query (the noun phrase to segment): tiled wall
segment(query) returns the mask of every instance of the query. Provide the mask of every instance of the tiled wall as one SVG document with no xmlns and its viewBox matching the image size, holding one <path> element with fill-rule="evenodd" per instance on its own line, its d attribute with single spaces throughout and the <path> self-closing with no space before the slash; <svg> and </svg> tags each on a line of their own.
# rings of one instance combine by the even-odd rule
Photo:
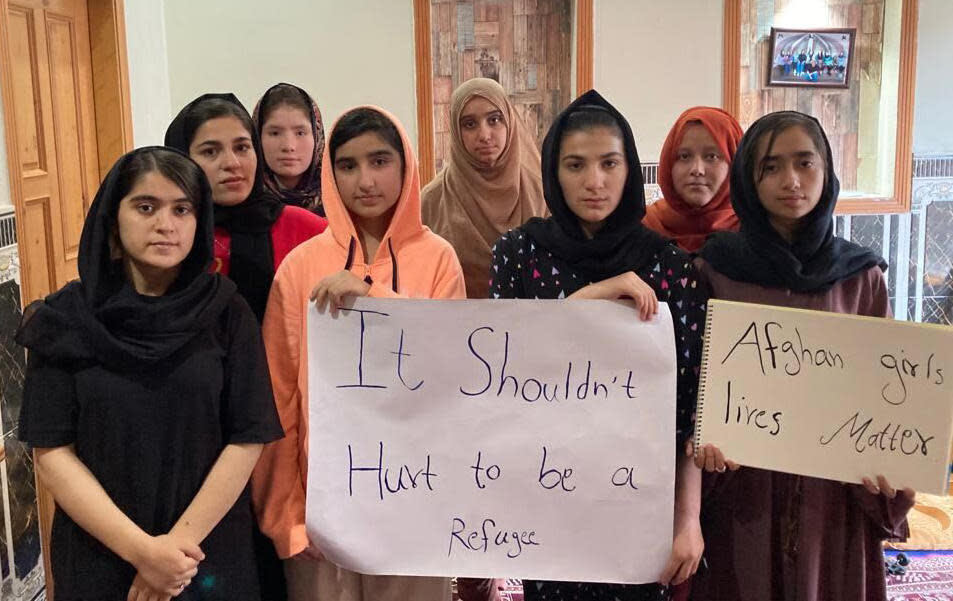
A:
<svg viewBox="0 0 953 601">
<path fill-rule="evenodd" d="M 19 282 L 19 259 L 14 239 L 13 244 L 0 248 L 0 597 L 5 601 L 32 601 L 43 599 L 44 580 L 42 567 L 33 464 L 30 452 L 17 438 L 17 427 L 25 368 L 24 350 L 14 343 L 13 336 L 21 316 L 21 304 Z M 0 216 L 0 228 L 4 227 L 6 220 Z"/>
</svg>

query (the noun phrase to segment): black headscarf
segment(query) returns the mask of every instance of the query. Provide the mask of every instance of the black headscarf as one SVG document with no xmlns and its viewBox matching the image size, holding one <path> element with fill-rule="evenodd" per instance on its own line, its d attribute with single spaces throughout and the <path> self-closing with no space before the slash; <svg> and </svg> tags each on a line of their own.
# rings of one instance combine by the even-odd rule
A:
<svg viewBox="0 0 953 601">
<path fill-rule="evenodd" d="M 545 199 L 551 214 L 549 218 L 532 218 L 523 227 L 540 246 L 571 264 L 594 282 L 641 268 L 655 257 L 656 253 L 669 242 L 640 223 L 645 214 L 644 186 L 641 168 L 632 131 L 626 119 L 595 90 L 590 90 L 571 103 L 555 120 L 544 141 L 542 148 L 542 176 Z M 558 179 L 559 149 L 568 115 L 585 110 L 607 111 L 614 119 L 622 132 L 628 172 L 620 203 L 591 240 L 587 238 L 576 216 L 566 202 Z"/>
<path fill-rule="evenodd" d="M 271 228 L 280 215 L 285 205 L 275 196 L 267 192 L 263 183 L 261 166 L 263 159 L 259 135 L 256 128 L 252 127 L 250 134 L 258 161 L 253 187 L 248 198 L 238 205 L 230 206 L 214 206 L 215 225 L 228 231 L 231 238 L 229 275 L 249 304 L 260 322 L 263 318 L 264 312 L 274 275 L 274 255 L 271 238 Z M 215 99 L 232 103 L 247 115 L 247 111 L 234 94 L 229 93 L 203 94 L 185 106 L 170 124 L 165 136 L 165 145 L 187 153 L 196 132 L 203 123 L 194 115 L 196 107 L 204 101 Z"/>
<path fill-rule="evenodd" d="M 207 273 L 213 254 L 213 227 L 211 193 L 205 178 L 198 178 L 202 186 L 202 197 L 196 200 L 196 230 L 192 249 L 182 263 L 176 280 L 162 297 L 140 296 L 124 274 L 121 260 L 115 259 L 111 247 L 114 242 L 118 208 L 123 192 L 120 188 L 120 173 L 133 158 L 143 153 L 181 153 L 165 147 L 145 147 L 131 152 L 120 158 L 104 179 L 86 217 L 81 237 L 78 264 L 80 279 L 70 283 L 45 299 L 31 304 L 16 337 L 18 343 L 55 360 L 96 360 L 108 365 L 123 365 L 155 362 L 167 358 L 213 324 L 219 318 L 236 291 L 235 284 L 219 275 Z"/>
<path fill-rule="evenodd" d="M 732 279 L 774 288 L 786 288 L 797 293 L 820 292 L 830 289 L 837 282 L 851 277 L 874 266 L 888 267 L 883 258 L 866 248 L 834 236 L 833 215 L 839 191 L 839 182 L 833 171 L 833 159 L 830 145 L 819 123 L 812 117 L 791 111 L 782 111 L 765 115 L 751 125 L 741 140 L 731 168 L 731 203 L 740 220 L 740 232 L 718 232 L 709 237 L 699 254 L 717 271 Z M 794 241 L 789 244 L 771 225 L 768 214 L 759 199 L 755 178 L 759 166 L 744 162 L 763 136 L 777 130 L 781 121 L 789 121 L 792 115 L 809 118 L 817 123 L 824 140 L 825 170 L 825 178 L 821 197 L 816 207 L 802 219 Z"/>
</svg>

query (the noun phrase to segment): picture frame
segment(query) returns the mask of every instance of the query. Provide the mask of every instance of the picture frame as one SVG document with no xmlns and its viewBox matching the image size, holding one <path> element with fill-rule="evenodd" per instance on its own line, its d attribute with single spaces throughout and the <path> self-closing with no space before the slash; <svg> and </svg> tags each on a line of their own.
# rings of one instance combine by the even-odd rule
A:
<svg viewBox="0 0 953 601">
<path fill-rule="evenodd" d="M 789 29 L 772 27 L 770 34 L 766 86 L 849 88 L 850 76 L 856 36 L 856 28 Z"/>
</svg>

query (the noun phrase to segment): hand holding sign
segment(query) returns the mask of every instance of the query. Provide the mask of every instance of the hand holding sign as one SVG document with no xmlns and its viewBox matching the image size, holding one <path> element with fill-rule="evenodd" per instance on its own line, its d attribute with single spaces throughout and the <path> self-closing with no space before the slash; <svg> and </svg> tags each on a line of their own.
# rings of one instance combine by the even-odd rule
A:
<svg viewBox="0 0 953 601">
<path fill-rule="evenodd" d="M 696 464 L 710 471 L 731 467 L 732 463 L 868 485 L 868 490 L 888 493 L 896 486 L 941 494 L 946 493 L 950 443 L 953 436 L 953 387 L 944 375 L 944 358 L 953 356 L 953 332 L 952 328 L 849 315 L 772 307 L 715 300 L 710 302 L 700 386 L 696 447 Z M 872 474 L 881 474 L 879 487 L 873 484 Z"/>
<path fill-rule="evenodd" d="M 632 583 L 657 581 L 672 550 L 674 492 L 675 362 L 673 327 L 667 305 L 649 322 L 641 322 L 630 302 L 384 300 L 359 298 L 335 320 L 312 309 L 309 315 L 309 391 L 310 395 L 307 535 L 330 560 L 359 573 L 491 577 L 499 576 Z"/>
</svg>

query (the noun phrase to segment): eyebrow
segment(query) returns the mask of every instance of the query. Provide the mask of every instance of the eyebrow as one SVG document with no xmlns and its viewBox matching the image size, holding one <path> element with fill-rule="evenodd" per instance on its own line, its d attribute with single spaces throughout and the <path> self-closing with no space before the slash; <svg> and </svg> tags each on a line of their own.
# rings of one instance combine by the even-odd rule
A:
<svg viewBox="0 0 953 601">
<path fill-rule="evenodd" d="M 624 157 L 623 153 L 617 151 L 613 151 L 600 155 L 598 158 L 602 159 L 614 157 Z M 571 154 L 565 156 L 559 160 L 564 161 L 570 159 L 585 160 L 585 156 L 575 154 Z"/>
<path fill-rule="evenodd" d="M 383 148 L 366 153 L 366 157 L 373 159 L 383 157 L 390 157 L 396 155 L 396 151 L 387 148 Z M 338 156 L 333 163 L 337 164 L 344 161 L 353 161 L 357 160 L 357 157 L 348 155 Z"/>
<path fill-rule="evenodd" d="M 145 194 L 141 194 L 126 199 L 131 202 L 134 201 L 140 201 L 163 202 L 163 200 L 153 195 Z M 175 203 L 184 202 L 193 203 L 188 197 L 184 196 L 182 197 L 173 199 L 168 202 Z"/>
<path fill-rule="evenodd" d="M 804 158 L 818 156 L 818 153 L 814 151 L 798 151 L 793 153 L 789 153 L 796 158 Z M 762 161 L 779 160 L 783 155 L 768 155 L 763 158 Z"/>
<path fill-rule="evenodd" d="M 202 141 L 198 146 L 200 147 L 208 145 L 221 146 L 223 142 L 213 139 Z M 240 136 L 233 139 L 230 143 L 241 142 L 251 142 L 251 136 Z"/>
<path fill-rule="evenodd" d="M 503 116 L 502 110 L 496 109 L 492 110 L 482 114 L 472 113 L 468 113 L 461 115 L 460 120 L 468 119 L 472 118 L 487 117 L 496 115 Z"/>
<path fill-rule="evenodd" d="M 707 145 L 702 147 L 702 152 L 714 151 L 721 152 L 720 148 L 716 145 L 712 144 L 713 145 Z M 679 146 L 677 149 L 678 152 L 691 150 L 689 146 Z"/>
</svg>

